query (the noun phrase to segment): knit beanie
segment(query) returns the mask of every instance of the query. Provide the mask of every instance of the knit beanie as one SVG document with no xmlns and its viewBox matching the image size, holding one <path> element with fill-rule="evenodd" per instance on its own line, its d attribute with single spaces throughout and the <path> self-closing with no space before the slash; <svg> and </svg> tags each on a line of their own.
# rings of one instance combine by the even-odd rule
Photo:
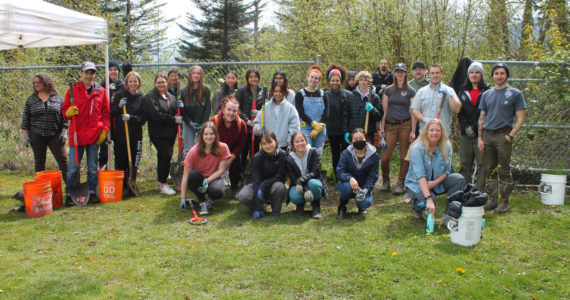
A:
<svg viewBox="0 0 570 300">
<path fill-rule="evenodd" d="M 357 73 L 356 71 L 349 71 L 347 76 L 350 80 L 350 78 L 354 79 L 356 77 Z"/>
<path fill-rule="evenodd" d="M 482 64 L 479 62 L 475 62 L 477 61 L 473 62 L 472 62 L 467 71 L 468 75 L 470 71 L 473 70 L 479 71 L 481 74 L 483 78 L 484 76 L 484 70 Z"/>
</svg>

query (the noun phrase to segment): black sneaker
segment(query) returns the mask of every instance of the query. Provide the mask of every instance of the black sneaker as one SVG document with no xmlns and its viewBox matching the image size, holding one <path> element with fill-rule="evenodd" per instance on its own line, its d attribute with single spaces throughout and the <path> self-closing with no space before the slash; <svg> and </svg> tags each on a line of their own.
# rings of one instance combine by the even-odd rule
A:
<svg viewBox="0 0 570 300">
<path fill-rule="evenodd" d="M 295 211 L 298 213 L 303 213 L 304 211 L 305 205 L 303 204 L 299 204 L 301 205 L 296 205 L 296 207 Z"/>
<path fill-rule="evenodd" d="M 69 207 L 77 205 L 72 201 L 72 200 L 71 196 L 66 196 L 65 203 L 65 207 Z"/>
<path fill-rule="evenodd" d="M 344 219 L 346 216 L 347 212 L 347 208 L 345 206 L 343 207 L 339 207 L 338 210 L 337 218 L 340 219 Z"/>
<path fill-rule="evenodd" d="M 322 218 L 321 210 L 320 207 L 316 206 L 317 207 L 313 207 L 312 212 L 312 217 L 313 219 L 317 219 L 317 220 Z"/>
</svg>

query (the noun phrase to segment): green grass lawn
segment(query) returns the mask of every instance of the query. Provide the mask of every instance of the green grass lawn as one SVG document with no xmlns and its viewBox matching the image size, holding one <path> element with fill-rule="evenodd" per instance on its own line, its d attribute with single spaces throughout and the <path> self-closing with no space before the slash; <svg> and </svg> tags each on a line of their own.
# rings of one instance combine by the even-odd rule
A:
<svg viewBox="0 0 570 300">
<path fill-rule="evenodd" d="M 385 299 L 441 299 L 499 299 L 504 298 L 527 299 L 561 299 L 570 297 L 568 268 L 570 263 L 569 246 L 570 219 L 568 205 L 555 207 L 542 205 L 535 192 L 519 193 L 513 197 L 511 211 L 505 215 L 486 214 L 485 238 L 473 248 L 451 244 L 448 230 L 441 225 L 442 205 L 438 206 L 435 233 L 429 237 L 424 234 L 425 223 L 412 219 L 410 206 L 388 193 L 376 192 L 373 205 L 366 216 L 357 215 L 354 201 L 349 204 L 349 217 L 344 220 L 336 220 L 337 197 L 331 197 L 323 209 L 324 218 L 318 221 L 310 219 L 309 210 L 304 216 L 293 213 L 290 204 L 282 216 L 253 220 L 238 202 L 228 196 L 217 202 L 205 226 L 193 226 L 188 223 L 190 212 L 178 210 L 179 198 L 159 195 L 154 189 L 154 181 L 138 184 L 143 192 L 140 198 L 120 202 L 59 209 L 46 217 L 31 219 L 23 213 L 7 213 L 18 202 L 10 198 L 32 176 L 3 172 L 0 180 L 0 299 L 74 298 L 87 299 L 121 299 L 125 298 L 178 299 L 239 298 L 276 299 Z M 457 272 L 457 268 L 465 269 L 465 274 Z"/>
</svg>

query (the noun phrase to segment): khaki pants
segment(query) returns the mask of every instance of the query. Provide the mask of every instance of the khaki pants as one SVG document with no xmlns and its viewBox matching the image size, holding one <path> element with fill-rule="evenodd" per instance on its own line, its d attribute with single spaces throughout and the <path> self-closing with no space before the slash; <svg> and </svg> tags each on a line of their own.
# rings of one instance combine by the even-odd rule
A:
<svg viewBox="0 0 570 300">
<path fill-rule="evenodd" d="M 488 131 L 484 131 L 482 136 L 485 146 L 483 155 L 484 171 L 485 179 L 498 179 L 502 182 L 511 183 L 513 182 L 510 166 L 512 147 L 512 143 L 506 139 L 506 133 L 492 133 Z"/>
<path fill-rule="evenodd" d="M 472 138 L 465 135 L 461 135 L 459 140 L 460 142 L 459 147 L 460 165 L 460 169 L 459 173 L 465 178 L 465 183 L 471 183 L 472 179 L 473 170 L 473 166 L 474 162 L 477 162 L 477 177 L 476 186 L 480 191 L 484 185 L 484 173 L 483 156 L 478 147 L 478 137 Z"/>
</svg>

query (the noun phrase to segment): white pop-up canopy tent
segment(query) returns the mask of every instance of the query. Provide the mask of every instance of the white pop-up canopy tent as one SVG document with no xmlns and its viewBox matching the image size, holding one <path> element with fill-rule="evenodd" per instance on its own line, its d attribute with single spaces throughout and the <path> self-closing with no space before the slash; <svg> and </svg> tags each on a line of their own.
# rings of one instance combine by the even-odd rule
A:
<svg viewBox="0 0 570 300">
<path fill-rule="evenodd" d="M 106 86 L 109 86 L 108 79 L 108 29 L 106 19 L 81 13 L 46 2 L 38 0 L 0 0 L 0 50 L 4 50 L 20 48 L 27 48 L 71 46 L 94 44 L 105 44 L 105 74 Z"/>
</svg>

